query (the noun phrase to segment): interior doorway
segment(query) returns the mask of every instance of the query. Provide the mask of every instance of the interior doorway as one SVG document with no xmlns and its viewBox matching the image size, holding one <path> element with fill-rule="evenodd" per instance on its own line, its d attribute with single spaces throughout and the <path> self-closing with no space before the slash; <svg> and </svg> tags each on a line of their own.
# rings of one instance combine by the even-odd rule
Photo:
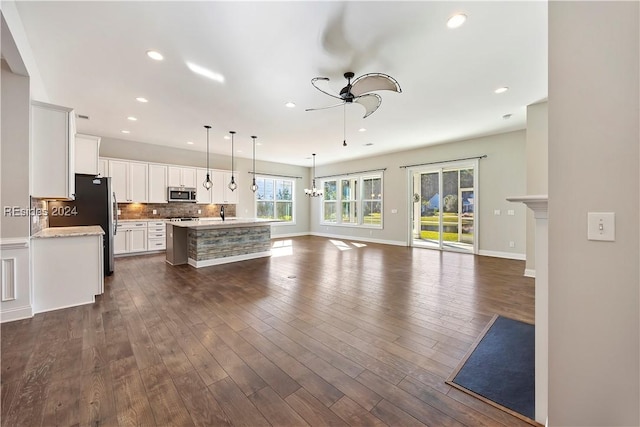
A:
<svg viewBox="0 0 640 427">
<path fill-rule="evenodd" d="M 416 247 L 477 253 L 477 243 L 478 229 L 477 210 L 478 204 L 477 179 L 478 161 L 475 159 L 470 161 L 451 163 L 434 164 L 410 170 L 412 210 L 410 208 L 410 237 L 411 245 Z"/>
</svg>

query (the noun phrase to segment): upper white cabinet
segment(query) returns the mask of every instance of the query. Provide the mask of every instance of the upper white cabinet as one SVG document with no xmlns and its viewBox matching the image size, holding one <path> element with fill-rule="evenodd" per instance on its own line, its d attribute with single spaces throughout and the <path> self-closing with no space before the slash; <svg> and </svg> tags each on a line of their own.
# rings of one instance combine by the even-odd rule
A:
<svg viewBox="0 0 640 427">
<path fill-rule="evenodd" d="M 207 169 L 198 168 L 196 171 L 196 197 L 197 203 L 208 204 L 213 203 L 213 193 L 214 189 L 212 188 L 208 190 L 202 184 L 206 181 Z M 213 182 L 212 170 L 210 174 L 210 178 Z"/>
<path fill-rule="evenodd" d="M 73 109 L 39 102 L 32 100 L 31 107 L 31 196 L 37 198 L 74 199 L 75 195 L 75 157 L 74 153 L 75 119 Z"/>
<path fill-rule="evenodd" d="M 109 177 L 110 175 L 108 165 L 108 161 L 109 160 L 100 158 L 98 162 L 98 172 L 100 176 L 105 177 Z"/>
<path fill-rule="evenodd" d="M 231 172 L 216 170 L 211 172 L 213 175 L 212 180 L 214 184 L 213 189 L 213 198 L 212 202 L 215 204 L 238 204 L 238 189 L 231 191 L 228 187 L 231 180 Z"/>
<path fill-rule="evenodd" d="M 196 169 L 190 167 L 168 166 L 168 186 L 173 187 L 196 187 Z"/>
<path fill-rule="evenodd" d="M 166 165 L 156 164 L 149 164 L 148 177 L 149 175 L 148 182 L 149 189 L 148 196 L 148 203 L 167 203 L 167 194 L 168 180 L 167 176 L 168 172 Z"/>
<path fill-rule="evenodd" d="M 101 137 L 81 134 L 75 134 L 75 174 L 83 174 L 98 175 L 100 171 L 98 159 L 99 159 L 99 148 Z"/>
<path fill-rule="evenodd" d="M 148 163 L 109 160 L 109 175 L 112 179 L 112 189 L 116 194 L 116 200 L 119 202 L 135 202 L 140 203 L 148 201 L 147 189 L 148 181 Z"/>
</svg>

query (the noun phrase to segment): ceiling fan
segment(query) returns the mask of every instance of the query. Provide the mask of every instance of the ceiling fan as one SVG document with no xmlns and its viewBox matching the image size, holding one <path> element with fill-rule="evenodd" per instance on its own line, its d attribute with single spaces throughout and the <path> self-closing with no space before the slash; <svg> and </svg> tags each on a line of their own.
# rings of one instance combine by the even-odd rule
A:
<svg viewBox="0 0 640 427">
<path fill-rule="evenodd" d="M 381 73 L 368 73 L 351 80 L 354 76 L 354 72 L 347 72 L 343 74 L 347 81 L 347 85 L 341 90 L 338 96 L 324 90 L 316 84 L 320 81 L 329 81 L 330 79 L 326 77 L 315 77 L 311 80 L 311 84 L 319 91 L 334 98 L 341 99 L 340 103 L 325 107 L 305 109 L 305 111 L 313 111 L 331 108 L 356 102 L 365 108 L 364 119 L 375 112 L 381 104 L 382 100 L 380 95 L 371 92 L 379 90 L 389 90 L 401 93 L 401 89 L 397 81 L 391 76 Z"/>
</svg>

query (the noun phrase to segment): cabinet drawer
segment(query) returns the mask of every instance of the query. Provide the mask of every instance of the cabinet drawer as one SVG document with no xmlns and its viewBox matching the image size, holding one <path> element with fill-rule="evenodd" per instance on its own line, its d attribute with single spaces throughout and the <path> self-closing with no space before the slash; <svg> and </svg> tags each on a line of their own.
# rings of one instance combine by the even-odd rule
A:
<svg viewBox="0 0 640 427">
<path fill-rule="evenodd" d="M 164 230 L 165 224 L 165 222 L 161 221 L 149 221 L 148 224 L 149 228 L 154 227 L 162 227 Z"/>
<path fill-rule="evenodd" d="M 146 228 L 148 223 L 144 222 L 120 222 L 117 227 L 119 229 L 124 229 L 122 230 L 130 229 L 128 230 L 135 229 Z"/>
<path fill-rule="evenodd" d="M 155 232 L 149 231 L 148 234 L 148 238 L 151 239 L 164 239 L 166 235 L 167 234 L 163 231 L 164 232 Z"/>
<path fill-rule="evenodd" d="M 149 251 L 158 250 L 162 250 L 166 249 L 166 242 L 164 238 L 159 238 L 161 239 L 155 238 L 150 238 L 148 241 L 148 249 Z"/>
<path fill-rule="evenodd" d="M 149 232 L 158 232 L 165 233 L 166 231 L 166 230 L 165 226 L 157 227 L 159 226 L 151 226 L 151 224 L 148 228 Z"/>
</svg>

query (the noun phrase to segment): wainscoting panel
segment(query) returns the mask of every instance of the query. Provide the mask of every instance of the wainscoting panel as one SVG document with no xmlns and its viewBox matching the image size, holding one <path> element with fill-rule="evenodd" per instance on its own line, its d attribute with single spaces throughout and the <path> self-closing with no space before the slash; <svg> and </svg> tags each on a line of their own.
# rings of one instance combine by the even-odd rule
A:
<svg viewBox="0 0 640 427">
<path fill-rule="evenodd" d="M 30 252 L 29 237 L 22 238 L 0 239 L 0 246 L 1 257 L 0 262 L 0 285 L 1 291 L 0 314 L 0 322 L 7 322 L 32 317 L 33 313 L 31 301 L 29 266 Z"/>
</svg>

